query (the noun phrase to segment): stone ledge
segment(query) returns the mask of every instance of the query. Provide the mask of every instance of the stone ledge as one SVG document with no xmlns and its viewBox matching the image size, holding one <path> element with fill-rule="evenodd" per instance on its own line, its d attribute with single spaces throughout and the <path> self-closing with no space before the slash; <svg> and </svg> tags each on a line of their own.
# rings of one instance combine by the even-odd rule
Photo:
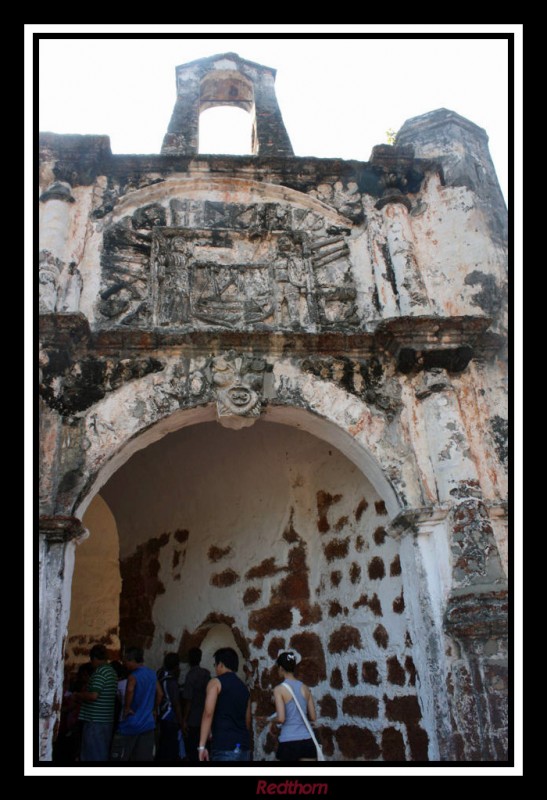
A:
<svg viewBox="0 0 547 800">
<path fill-rule="evenodd" d="M 406 374 L 410 372 L 438 368 L 444 368 L 451 372 L 459 372 L 464 370 L 472 359 L 478 357 L 490 357 L 498 351 L 504 342 L 500 336 L 492 340 L 493 335 L 488 329 L 493 321 L 489 318 L 482 316 L 443 317 L 429 316 L 397 317 L 380 321 L 375 330 L 376 340 L 384 349 L 396 358 L 398 370 Z"/>
<path fill-rule="evenodd" d="M 40 535 L 45 537 L 49 543 L 62 543 L 77 539 L 85 535 L 87 530 L 78 518 L 69 516 L 40 516 L 38 531 Z"/>
<path fill-rule="evenodd" d="M 464 370 L 471 359 L 493 357 L 501 344 L 501 336 L 496 348 L 492 344 L 492 333 L 487 330 L 492 320 L 485 317 L 461 317 L 445 318 L 430 316 L 392 318 L 378 323 L 373 331 L 349 333 L 335 331 L 314 333 L 267 331 L 221 331 L 215 330 L 183 331 L 130 328 L 91 329 L 84 314 L 57 314 L 39 315 L 39 335 L 43 347 L 82 348 L 87 351 L 105 353 L 120 353 L 127 350 L 156 351 L 187 349 L 190 355 L 208 354 L 212 351 L 235 349 L 277 356 L 297 356 L 311 354 L 341 355 L 366 358 L 383 353 L 396 358 L 398 369 L 404 373 L 439 367 L 455 373 Z"/>
<path fill-rule="evenodd" d="M 204 154 L 181 155 L 169 154 L 112 154 L 108 136 L 59 134 L 46 132 L 38 134 L 42 161 L 55 161 L 55 175 L 58 180 L 68 180 L 72 186 L 90 185 L 98 175 L 119 176 L 142 175 L 151 172 L 166 176 L 176 173 L 187 174 L 196 170 L 232 176 L 247 170 L 249 178 L 284 185 L 305 193 L 323 181 L 343 179 L 356 182 L 360 192 L 380 198 L 385 190 L 385 175 L 388 168 L 404 175 L 405 181 L 402 192 L 418 193 L 426 172 L 441 172 L 440 161 L 431 159 L 410 157 L 408 148 L 391 148 L 395 152 L 386 154 L 381 145 L 371 162 L 364 161 L 289 155 L 226 155 Z"/>
</svg>

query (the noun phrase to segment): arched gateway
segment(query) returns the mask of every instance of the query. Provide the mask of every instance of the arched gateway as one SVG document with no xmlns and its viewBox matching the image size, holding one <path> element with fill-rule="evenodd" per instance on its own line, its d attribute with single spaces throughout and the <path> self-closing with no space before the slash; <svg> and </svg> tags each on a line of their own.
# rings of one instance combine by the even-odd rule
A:
<svg viewBox="0 0 547 800">
<path fill-rule="evenodd" d="M 365 163 L 294 157 L 275 99 L 273 70 L 225 54 L 178 68 L 178 101 L 159 156 L 112 156 L 106 138 L 42 135 L 40 294 L 40 758 L 50 760 L 65 665 L 75 664 L 93 639 L 106 641 L 113 654 L 123 646 L 141 644 L 154 667 L 167 651 L 230 641 L 239 649 L 253 702 L 256 759 L 270 758 L 274 745 L 267 731 L 276 653 L 287 646 L 300 653 L 302 674 L 317 696 L 324 750 L 333 760 L 503 760 L 506 756 L 506 592 L 504 350 L 505 335 L 503 214 L 483 130 L 443 109 L 405 123 L 395 147 L 379 146 Z M 234 104 L 254 114 L 253 157 L 196 155 L 199 111 L 217 104 Z M 468 161 L 479 165 L 468 178 Z"/>
</svg>

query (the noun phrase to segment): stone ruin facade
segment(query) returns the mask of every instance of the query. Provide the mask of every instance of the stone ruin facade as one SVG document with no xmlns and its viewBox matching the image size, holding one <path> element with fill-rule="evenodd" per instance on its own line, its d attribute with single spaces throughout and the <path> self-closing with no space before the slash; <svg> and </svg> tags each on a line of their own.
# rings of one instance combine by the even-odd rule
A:
<svg viewBox="0 0 547 800">
<path fill-rule="evenodd" d="M 85 659 L 90 645 L 101 640 L 114 658 L 125 645 L 142 645 L 149 665 L 158 666 L 165 652 L 201 645 L 206 655 L 227 642 L 237 648 L 252 698 L 254 758 L 270 760 L 276 747 L 264 718 L 271 712 L 277 652 L 290 646 L 301 658 L 300 675 L 314 690 L 324 751 L 332 761 L 503 761 L 508 759 L 507 588 L 507 393 L 506 212 L 482 128 L 444 108 L 406 121 L 392 146 L 379 144 L 366 162 L 294 156 L 275 96 L 275 71 L 228 53 L 177 67 L 177 102 L 159 155 L 112 155 L 107 136 L 40 135 L 39 331 L 40 481 L 39 555 L 40 583 L 40 759 L 48 762 L 58 720 L 64 672 Z M 234 105 L 251 114 L 253 132 L 250 156 L 199 154 L 199 113 L 216 105 Z"/>
</svg>

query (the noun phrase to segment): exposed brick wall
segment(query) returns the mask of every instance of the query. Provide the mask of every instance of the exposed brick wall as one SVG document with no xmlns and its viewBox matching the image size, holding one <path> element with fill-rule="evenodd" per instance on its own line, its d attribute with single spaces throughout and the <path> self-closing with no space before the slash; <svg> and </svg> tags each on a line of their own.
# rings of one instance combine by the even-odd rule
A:
<svg viewBox="0 0 547 800">
<path fill-rule="evenodd" d="M 349 497 L 331 487 L 316 491 L 307 531 L 293 510 L 273 552 L 254 544 L 247 553 L 233 536 L 201 548 L 190 525 L 148 540 L 123 561 L 122 628 L 124 638 L 149 646 L 154 635 L 155 603 L 165 589 L 180 576 L 180 611 L 183 621 L 185 604 L 194 600 L 184 595 L 185 576 L 192 568 L 191 553 L 202 552 L 200 566 L 204 595 L 216 604 L 194 630 L 161 630 L 164 651 L 178 648 L 183 658 L 191 646 L 199 646 L 214 623 L 228 624 L 245 661 L 244 672 L 252 694 L 256 758 L 271 756 L 277 746 L 263 720 L 274 711 L 273 688 L 281 681 L 275 660 L 282 649 L 292 649 L 300 660 L 296 675 L 313 689 L 325 751 L 332 760 L 422 760 L 427 757 L 428 739 L 422 721 L 417 693 L 418 681 L 403 592 L 403 576 L 397 541 L 389 536 L 385 507 L 370 488 L 361 496 Z M 226 614 L 235 592 L 240 601 Z"/>
</svg>

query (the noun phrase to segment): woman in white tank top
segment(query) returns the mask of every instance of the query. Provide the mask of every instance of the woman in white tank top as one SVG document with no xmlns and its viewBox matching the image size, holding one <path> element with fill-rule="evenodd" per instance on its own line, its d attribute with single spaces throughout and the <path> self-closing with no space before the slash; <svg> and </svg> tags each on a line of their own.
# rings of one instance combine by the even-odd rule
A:
<svg viewBox="0 0 547 800">
<path fill-rule="evenodd" d="M 292 651 L 281 653 L 276 662 L 283 682 L 288 683 L 294 693 L 294 697 L 286 687 L 281 684 L 274 688 L 274 698 L 276 710 L 276 714 L 272 722 L 281 726 L 278 749 L 276 755 L 277 760 L 285 762 L 308 761 L 317 761 L 317 752 L 315 746 L 300 712 L 294 702 L 298 702 L 300 708 L 311 723 L 316 721 L 316 712 L 314 702 L 309 688 L 295 678 L 296 658 Z"/>
</svg>

